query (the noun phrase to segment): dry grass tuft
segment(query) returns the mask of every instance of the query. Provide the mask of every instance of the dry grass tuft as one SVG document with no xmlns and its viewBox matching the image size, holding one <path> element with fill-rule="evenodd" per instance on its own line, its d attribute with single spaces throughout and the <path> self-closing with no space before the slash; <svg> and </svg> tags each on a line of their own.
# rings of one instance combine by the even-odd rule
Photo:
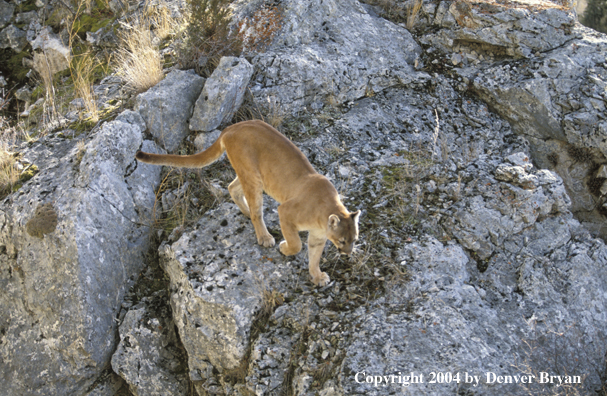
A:
<svg viewBox="0 0 607 396">
<path fill-rule="evenodd" d="M 153 210 L 153 216 L 154 228 L 159 228 L 164 229 L 168 235 L 176 228 L 184 228 L 189 218 L 191 190 L 186 179 L 186 172 L 179 168 L 167 168 L 167 171 L 156 193 L 156 198 Z M 176 187 L 176 191 L 167 196 L 163 193 L 170 192 Z"/>
<path fill-rule="evenodd" d="M 6 149 L 6 145 L 4 141 L 0 141 L 0 196 L 5 196 L 11 192 L 19 180 L 20 178 L 20 173 L 16 166 L 16 160 L 14 154 Z"/>
<path fill-rule="evenodd" d="M 15 154 L 10 151 L 16 140 L 16 136 L 15 129 L 10 127 L 8 122 L 4 116 L 0 115 L 0 196 L 4 196 L 10 193 L 19 180 L 20 176 L 20 172 L 16 167 L 16 159 Z M 7 107 L 9 100 L 5 99 L 4 90 L 2 90 L 2 96 L 0 96 L 0 111 Z"/>
<path fill-rule="evenodd" d="M 408 6 L 407 9 L 407 19 L 406 24 L 408 30 L 412 29 L 415 25 L 417 18 L 423 4 L 423 0 L 414 0 L 413 4 Z"/>
<path fill-rule="evenodd" d="M 41 70 L 39 70 L 39 74 L 45 89 L 45 96 L 43 116 L 43 121 L 50 122 L 59 118 L 59 113 L 56 104 L 56 93 L 52 71 L 51 67 L 45 54 L 40 58 L 46 61 L 42 63 L 43 66 Z"/>
<path fill-rule="evenodd" d="M 160 82 L 164 76 L 163 72 L 162 59 L 158 47 L 154 42 L 154 36 L 151 30 L 150 20 L 147 18 L 133 19 L 130 23 L 123 23 L 122 46 L 117 52 L 116 57 L 119 72 L 129 88 L 137 92 L 142 92 L 150 88 Z"/>
<path fill-rule="evenodd" d="M 86 53 L 77 57 L 73 58 L 71 66 L 72 79 L 74 84 L 74 95 L 82 99 L 84 103 L 84 108 L 86 112 L 86 118 L 87 118 L 96 123 L 99 119 L 99 112 L 93 88 L 93 73 L 97 63 L 92 55 Z"/>
<path fill-rule="evenodd" d="M 278 129 L 286 117 L 286 113 L 283 110 L 278 100 L 274 97 L 268 97 L 268 107 L 267 116 L 265 117 L 265 121 L 274 127 Z"/>
<path fill-rule="evenodd" d="M 272 290 L 264 289 L 263 294 L 262 305 L 260 315 L 265 318 L 269 318 L 273 313 L 276 307 L 282 305 L 284 302 L 284 296 L 276 290 Z"/>
<path fill-rule="evenodd" d="M 153 30 L 154 33 L 159 40 L 163 40 L 175 34 L 183 28 L 181 23 L 171 16 L 171 11 L 164 5 L 153 5 L 147 2 L 145 6 L 145 13 L 148 17 L 150 22 L 150 26 Z"/>
</svg>

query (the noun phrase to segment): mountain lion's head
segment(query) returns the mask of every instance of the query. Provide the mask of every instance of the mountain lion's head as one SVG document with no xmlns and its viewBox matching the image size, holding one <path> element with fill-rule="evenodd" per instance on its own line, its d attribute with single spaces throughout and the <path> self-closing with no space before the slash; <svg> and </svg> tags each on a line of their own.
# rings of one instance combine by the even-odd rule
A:
<svg viewBox="0 0 607 396">
<path fill-rule="evenodd" d="M 333 214 L 329 216 L 327 237 L 338 249 L 340 253 L 349 255 L 352 253 L 354 245 L 358 238 L 358 223 L 360 212 L 359 210 L 345 216 Z"/>
</svg>

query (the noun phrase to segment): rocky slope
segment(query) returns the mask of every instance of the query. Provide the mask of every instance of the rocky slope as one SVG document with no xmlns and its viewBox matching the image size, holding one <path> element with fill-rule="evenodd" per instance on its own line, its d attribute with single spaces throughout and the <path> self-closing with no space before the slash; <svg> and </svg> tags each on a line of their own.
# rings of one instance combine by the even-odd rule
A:
<svg viewBox="0 0 607 396">
<path fill-rule="evenodd" d="M 2 203 L 0 321 L 0 371 L 9 394 L 118 394 L 335 395 L 412 393 L 425 395 L 562 394 L 604 394 L 607 308 L 607 248 L 604 243 L 605 123 L 607 38 L 579 25 L 570 7 L 546 2 L 424 2 L 413 31 L 384 18 L 385 9 L 351 0 L 265 1 L 235 2 L 234 23 L 274 6 L 281 10 L 281 28 L 264 52 L 247 51 L 247 60 L 228 59 L 204 82 L 191 73 L 172 71 L 162 83 L 137 98 L 135 111 L 127 111 L 88 134 L 79 148 L 66 130 L 22 148 L 24 162 L 38 165 L 39 173 Z M 319 172 L 332 179 L 350 210 L 362 209 L 358 251 L 350 258 L 340 257 L 332 246 L 325 249 L 321 265 L 333 280 L 327 287 L 315 289 L 308 278 L 306 252 L 286 258 L 275 248 L 258 247 L 251 224 L 224 195 L 233 175 L 225 160 L 201 172 L 184 171 L 184 182 L 158 200 L 168 208 L 181 197 L 204 216 L 164 236 L 158 249 L 150 237 L 160 170 L 133 162 L 135 150 L 174 150 L 190 117 L 222 120 L 239 106 L 235 99 L 203 94 L 222 84 L 219 92 L 241 92 L 248 85 L 257 106 L 274 105 L 274 118 L 284 117 L 281 130 L 299 146 Z M 275 203 L 267 197 L 265 215 L 271 233 L 281 238 Z M 195 185 L 218 202 L 207 212 L 191 188 Z M 194 91 L 175 99 L 175 89 L 186 86 L 206 97 L 198 101 Z M 196 142 L 214 140 L 217 131 L 199 133 Z M 146 139 L 146 130 L 154 136 L 160 147 Z"/>
</svg>

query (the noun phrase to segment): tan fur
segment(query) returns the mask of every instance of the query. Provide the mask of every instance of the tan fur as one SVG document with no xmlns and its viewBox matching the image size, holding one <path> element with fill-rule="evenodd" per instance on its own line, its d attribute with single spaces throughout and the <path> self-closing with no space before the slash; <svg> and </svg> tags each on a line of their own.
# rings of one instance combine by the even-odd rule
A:
<svg viewBox="0 0 607 396">
<path fill-rule="evenodd" d="M 263 219 L 263 191 L 281 203 L 278 209 L 281 229 L 285 240 L 278 246 L 284 255 L 295 255 L 303 248 L 298 231 L 309 231 L 308 242 L 309 270 L 313 284 L 323 286 L 330 282 L 329 276 L 319 270 L 319 263 L 327 238 L 334 244 L 342 254 L 351 254 L 354 243 L 358 238 L 358 218 L 360 211 L 349 213 L 340 200 L 336 190 L 329 180 L 315 171 L 305 156 L 292 142 L 271 126 L 261 121 L 244 121 L 226 128 L 215 143 L 203 152 L 188 156 L 151 154 L 138 152 L 135 157 L 140 161 L 152 164 L 182 167 L 203 167 L 215 162 L 225 151 L 237 175 L 236 179 L 228 187 L 231 196 L 244 215 L 251 218 L 259 244 L 266 247 L 274 246 L 275 241 L 268 231 Z"/>
</svg>

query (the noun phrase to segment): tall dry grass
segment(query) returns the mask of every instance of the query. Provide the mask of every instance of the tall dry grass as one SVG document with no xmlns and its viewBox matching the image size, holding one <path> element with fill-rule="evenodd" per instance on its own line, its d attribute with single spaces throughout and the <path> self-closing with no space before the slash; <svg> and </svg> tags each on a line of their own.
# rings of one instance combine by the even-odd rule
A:
<svg viewBox="0 0 607 396">
<path fill-rule="evenodd" d="M 4 197 L 12 191 L 14 187 L 20 179 L 21 172 L 16 168 L 16 162 L 14 154 L 8 150 L 8 146 L 3 138 L 0 136 L 0 196 Z"/>
<path fill-rule="evenodd" d="M 166 5 L 150 5 L 149 3 L 145 5 L 146 10 L 145 14 L 149 17 L 150 24 L 157 39 L 164 40 L 182 30 L 185 29 L 185 25 L 183 21 L 177 20 L 171 16 L 171 12 Z"/>
<path fill-rule="evenodd" d="M 149 18 L 142 17 L 133 20 L 129 23 L 122 23 L 124 29 L 121 35 L 122 45 L 116 54 L 116 61 L 118 65 L 118 72 L 124 80 L 128 87 L 137 92 L 142 92 L 152 87 L 162 80 L 163 76 L 163 71 L 162 58 L 158 46 L 155 42 Z"/>
<path fill-rule="evenodd" d="M 408 6 L 407 11 L 407 18 L 406 25 L 407 29 L 412 29 L 415 25 L 418 16 L 423 4 L 423 0 L 414 0 L 413 4 Z"/>
<path fill-rule="evenodd" d="M 15 164 L 15 155 L 10 151 L 16 141 L 16 135 L 15 128 L 10 127 L 8 120 L 2 115 L 2 111 L 8 107 L 9 101 L 6 97 L 6 93 L 3 88 L 0 94 L 0 196 L 4 196 L 11 192 L 15 184 L 19 181 L 20 173 Z"/>
<path fill-rule="evenodd" d="M 94 122 L 99 121 L 99 112 L 93 86 L 93 72 L 98 62 L 95 59 L 91 54 L 86 53 L 77 57 L 73 58 L 71 65 L 72 78 L 74 86 L 74 96 L 82 99 L 87 118 Z"/>
<path fill-rule="evenodd" d="M 56 98 L 57 98 L 52 69 L 50 64 L 46 55 L 42 53 L 38 72 L 45 90 L 45 99 L 43 109 L 43 123 L 50 123 L 53 121 L 58 119 L 59 115 L 57 108 Z"/>
</svg>

